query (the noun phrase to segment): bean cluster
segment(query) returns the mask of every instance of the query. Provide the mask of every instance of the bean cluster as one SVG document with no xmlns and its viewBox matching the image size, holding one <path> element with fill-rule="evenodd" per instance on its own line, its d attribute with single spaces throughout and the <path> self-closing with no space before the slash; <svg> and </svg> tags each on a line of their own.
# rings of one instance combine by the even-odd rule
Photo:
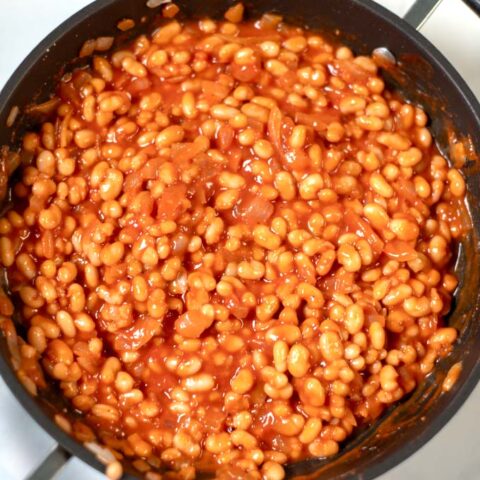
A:
<svg viewBox="0 0 480 480">
<path fill-rule="evenodd" d="M 108 56 L 93 56 L 91 67 L 64 77 L 57 90 L 59 103 L 52 119 L 24 137 L 23 150 L 32 157 L 12 191 L 13 206 L 0 220 L 0 262 L 7 268 L 10 291 L 20 306 L 27 333 L 20 345 L 18 375 L 33 394 L 45 385 L 44 375 L 56 381 L 74 409 L 83 415 L 84 423 L 57 420 L 78 439 L 90 443 L 96 436 L 117 455 L 136 458 L 135 465 L 151 479 L 161 478 L 153 471 L 162 466 L 171 471 L 165 478 L 194 479 L 195 468 L 216 470 L 218 478 L 284 479 L 283 464 L 304 458 L 332 456 L 357 426 L 373 421 L 387 408 L 407 395 L 451 348 L 458 332 L 442 323 L 458 281 L 449 270 L 454 253 L 453 242 L 463 234 L 464 178 L 435 148 L 424 111 L 387 91 L 373 58 L 354 55 L 347 47 L 331 45 L 321 35 L 286 25 L 276 15 L 266 15 L 254 23 L 241 23 L 243 6 L 229 9 L 223 22 L 206 19 L 184 25 L 173 19 L 148 36 L 139 36 L 131 45 Z M 1 314 L 10 315 L 14 308 L 3 296 Z M 122 474 L 118 461 L 108 468 L 112 478 Z"/>
</svg>

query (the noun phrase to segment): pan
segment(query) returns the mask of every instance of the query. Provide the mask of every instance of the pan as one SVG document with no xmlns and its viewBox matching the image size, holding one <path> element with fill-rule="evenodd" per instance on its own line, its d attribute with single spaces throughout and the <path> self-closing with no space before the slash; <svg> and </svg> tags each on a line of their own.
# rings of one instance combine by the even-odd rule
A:
<svg viewBox="0 0 480 480">
<path fill-rule="evenodd" d="M 462 78 L 449 63 L 415 28 L 419 27 L 438 4 L 438 0 L 417 0 L 403 21 L 371 0 L 304 0 L 297 2 L 286 0 L 245 0 L 244 4 L 250 17 L 255 18 L 266 12 L 278 12 L 289 22 L 322 31 L 351 47 L 356 54 L 370 54 L 375 48 L 385 61 L 384 77 L 388 86 L 399 91 L 407 99 L 422 106 L 431 118 L 430 128 L 437 140 L 439 149 L 446 157 L 456 158 L 460 151 L 464 161 L 463 171 L 468 188 L 467 201 L 472 228 L 458 247 L 457 274 L 460 280 L 448 323 L 459 330 L 459 338 L 451 354 L 439 362 L 434 370 L 406 401 L 386 413 L 373 425 L 346 442 L 339 454 L 327 460 L 311 459 L 287 466 L 287 478 L 308 479 L 372 479 L 393 467 L 417 450 L 441 429 L 462 405 L 480 378 L 480 210 L 480 166 L 475 152 L 480 152 L 480 106 Z M 116 25 L 121 19 L 132 18 L 137 26 L 116 40 L 116 45 L 154 27 L 160 9 L 148 7 L 143 0 L 97 0 L 64 22 L 37 46 L 11 77 L 0 95 L 0 145 L 16 146 L 24 130 L 33 126 L 21 113 L 26 105 L 47 99 L 60 75 L 79 65 L 78 52 L 86 39 L 119 34 Z M 75 416 L 52 385 L 34 397 L 27 392 L 15 375 L 7 339 L 4 334 L 0 339 L 0 373 L 20 404 L 58 443 L 58 447 L 41 467 L 31 475 L 30 479 L 48 479 L 72 454 L 100 471 L 106 469 L 97 456 L 58 427 L 51 417 L 60 411 L 71 417 Z M 216 0 L 176 0 L 182 15 L 189 18 L 208 17 L 218 18 L 234 1 Z M 462 371 L 452 390 L 447 393 L 442 392 L 442 383 L 451 366 L 462 361 Z M 13 107 L 18 107 L 20 112 L 14 126 L 3 128 Z M 138 472 L 126 462 L 125 478 L 138 478 Z M 468 0 L 469 7 L 480 14 L 480 1 Z"/>
</svg>

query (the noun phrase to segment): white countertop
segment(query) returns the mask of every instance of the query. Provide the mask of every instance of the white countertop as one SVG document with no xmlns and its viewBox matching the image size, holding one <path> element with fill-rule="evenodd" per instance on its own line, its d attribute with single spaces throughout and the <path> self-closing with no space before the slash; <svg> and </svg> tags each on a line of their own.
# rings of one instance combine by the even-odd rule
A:
<svg viewBox="0 0 480 480">
<path fill-rule="evenodd" d="M 427 444 L 401 464 L 376 480 L 480 480 L 480 443 L 477 436 L 480 431 L 480 384 L 449 423 Z M 40 40 L 64 20 L 90 2 L 89 0 L 0 0 L 0 90 L 18 65 Z M 420 31 L 444 54 L 463 76 L 476 95 L 480 99 L 480 20 L 459 0 L 444 0 Z M 38 426 L 18 404 L 0 378 L 0 480 L 24 480 L 42 461 L 55 446 L 55 442 Z M 77 459 L 71 459 L 61 471 L 55 476 L 53 480 L 102 480 L 106 478 Z M 401 16 L 407 11 L 414 0 L 379 0 L 377 1 Z"/>
</svg>

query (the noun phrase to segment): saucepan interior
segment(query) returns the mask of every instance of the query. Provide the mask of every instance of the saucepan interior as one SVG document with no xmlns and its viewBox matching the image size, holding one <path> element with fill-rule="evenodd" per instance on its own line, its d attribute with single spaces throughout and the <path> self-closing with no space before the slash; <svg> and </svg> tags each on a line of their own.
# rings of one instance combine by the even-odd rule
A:
<svg viewBox="0 0 480 480">
<path fill-rule="evenodd" d="M 351 0 L 304 0 L 298 3 L 287 0 L 248 0 L 243 2 L 250 17 L 255 18 L 266 12 L 279 12 L 290 22 L 320 31 L 349 45 L 358 54 L 369 54 L 375 47 L 386 47 L 397 57 L 398 65 L 385 71 L 385 79 L 390 88 L 396 88 L 408 99 L 423 106 L 431 118 L 430 127 L 444 154 L 457 159 L 459 150 L 465 161 L 463 169 L 467 180 L 469 212 L 472 228 L 458 247 L 457 272 L 460 282 L 448 323 L 460 330 L 460 337 L 451 355 L 442 360 L 410 398 L 388 412 L 375 424 L 348 441 L 337 456 L 328 460 L 310 460 L 292 465 L 287 469 L 292 478 L 342 479 L 360 475 L 365 479 L 373 478 L 403 460 L 435 434 L 459 408 L 480 378 L 480 324 L 479 320 L 480 298 L 479 242 L 480 226 L 480 170 L 475 152 L 480 150 L 480 107 L 461 78 L 448 63 L 425 39 L 396 17 L 372 2 Z M 85 39 L 113 35 L 117 37 L 116 46 L 158 24 L 160 9 L 150 8 L 142 1 L 120 0 L 97 0 L 58 28 L 34 50 L 10 80 L 0 96 L 0 145 L 16 145 L 24 130 L 32 127 L 32 120 L 20 115 L 12 128 L 5 128 L 6 119 L 13 106 L 23 107 L 32 102 L 46 100 L 53 90 L 55 83 L 63 73 L 86 61 L 76 57 Z M 68 450 L 100 470 L 104 468 L 92 454 L 62 431 L 51 420 L 52 415 L 60 410 L 70 412 L 53 384 L 34 399 L 27 394 L 13 373 L 6 341 L 2 336 L 0 340 L 0 369 L 4 379 L 27 411 Z M 181 8 L 181 17 L 220 17 L 232 1 L 216 0 L 180 0 L 175 3 Z M 450 393 L 442 393 L 441 384 L 450 367 L 460 360 L 463 366 L 462 373 Z M 135 20 L 135 28 L 120 35 L 116 25 L 123 17 Z"/>
</svg>

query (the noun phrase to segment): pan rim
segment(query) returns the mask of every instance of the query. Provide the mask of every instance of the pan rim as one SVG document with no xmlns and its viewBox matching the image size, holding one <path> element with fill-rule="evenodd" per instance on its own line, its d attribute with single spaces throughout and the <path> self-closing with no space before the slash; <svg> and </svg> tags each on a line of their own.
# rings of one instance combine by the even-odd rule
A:
<svg viewBox="0 0 480 480">
<path fill-rule="evenodd" d="M 480 103 L 462 77 L 440 51 L 427 39 L 404 20 L 372 0 L 351 0 L 349 1 L 385 22 L 390 28 L 398 31 L 404 36 L 413 39 L 421 53 L 445 75 L 450 83 L 456 86 L 456 90 L 472 113 L 480 131 Z M 465 402 L 480 380 L 480 353 L 474 367 L 470 371 L 461 386 L 452 396 L 445 409 L 428 423 L 419 435 L 402 445 L 392 454 L 386 455 L 361 474 L 363 480 L 371 480 L 398 465 L 433 438 L 452 418 Z M 41 408 L 21 384 L 6 358 L 0 355 L 0 374 L 17 401 L 38 424 L 63 448 L 89 465 L 102 472 L 106 468 L 86 447 L 59 428 L 55 423 Z M 62 22 L 35 47 L 14 71 L 0 92 L 0 113 L 5 110 L 16 90 L 16 86 L 28 75 L 31 68 L 38 63 L 45 53 L 52 47 L 69 31 L 116 2 L 118 0 L 95 0 Z M 358 473 L 347 473 L 340 478 L 358 478 Z"/>
</svg>

